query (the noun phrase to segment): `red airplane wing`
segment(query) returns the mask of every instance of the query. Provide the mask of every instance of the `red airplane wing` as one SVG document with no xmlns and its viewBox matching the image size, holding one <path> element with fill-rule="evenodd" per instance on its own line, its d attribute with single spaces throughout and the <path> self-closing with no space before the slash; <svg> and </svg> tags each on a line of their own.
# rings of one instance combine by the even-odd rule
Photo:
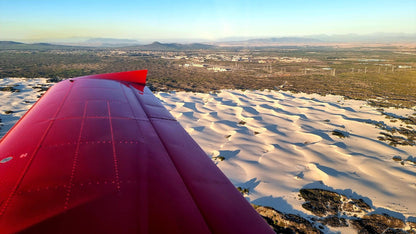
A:
<svg viewBox="0 0 416 234">
<path fill-rule="evenodd" d="M 43 96 L 0 141 L 0 232 L 71 233 L 87 232 L 96 233 L 272 233 L 270 228 L 196 143 L 145 86 L 146 70 L 88 76 L 63 81 L 50 88 Z"/>
</svg>

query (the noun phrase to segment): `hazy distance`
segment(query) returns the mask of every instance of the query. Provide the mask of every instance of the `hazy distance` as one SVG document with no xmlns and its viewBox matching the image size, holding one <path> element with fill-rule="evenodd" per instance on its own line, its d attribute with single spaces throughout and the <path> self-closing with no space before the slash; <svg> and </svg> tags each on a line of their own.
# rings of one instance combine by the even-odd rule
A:
<svg viewBox="0 0 416 234">
<path fill-rule="evenodd" d="M 235 0 L 225 1 L 214 0 L 204 1 L 165 0 L 147 1 L 138 1 L 116 0 L 103 1 L 93 0 L 89 1 L 75 0 L 54 1 L 50 0 L 37 1 L 25 0 L 1 0 L 0 5 L 0 40 L 9 40 L 27 42 L 81 42 L 95 38 L 106 38 L 134 40 L 141 44 L 150 43 L 154 41 L 187 43 L 192 42 L 202 42 L 244 40 L 259 38 L 311 36 L 309 35 L 333 36 L 350 34 L 351 38 L 355 35 L 372 35 L 376 33 L 399 34 L 416 34 L 416 1 L 378 0 L 360 1 L 356 0 L 340 1 L 329 1 L 325 0 L 311 1 L 302 0 L 288 1 L 265 0 L 255 1 L 239 1 Z"/>
</svg>

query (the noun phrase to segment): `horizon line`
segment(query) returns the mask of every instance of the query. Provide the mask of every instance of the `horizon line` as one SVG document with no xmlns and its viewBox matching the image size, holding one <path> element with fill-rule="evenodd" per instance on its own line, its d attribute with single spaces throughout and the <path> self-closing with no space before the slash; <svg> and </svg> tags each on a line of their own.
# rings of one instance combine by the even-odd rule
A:
<svg viewBox="0 0 416 234">
<path fill-rule="evenodd" d="M 319 34 L 299 35 L 286 35 L 264 36 L 261 35 L 257 36 L 233 36 L 215 39 L 193 38 L 142 38 L 120 37 L 109 37 L 105 36 L 101 37 L 80 37 L 50 38 L 37 39 L 15 38 L 0 38 L 0 41 L 11 41 L 31 44 L 38 43 L 49 43 L 53 44 L 60 43 L 76 43 L 74 44 L 82 43 L 86 43 L 90 40 L 108 40 L 121 41 L 123 40 L 132 42 L 119 43 L 122 44 L 150 44 L 155 42 L 168 43 L 183 43 L 187 44 L 192 43 L 211 43 L 234 42 L 238 42 L 250 40 L 275 39 L 294 38 L 322 40 L 322 42 L 343 42 L 338 38 L 334 39 L 333 37 L 360 37 L 368 37 L 384 35 L 392 37 L 397 37 L 401 36 L 410 37 L 416 41 L 416 33 L 400 32 L 376 32 L 372 33 L 356 33 L 334 34 L 329 34 L 323 33 Z M 392 41 L 385 38 L 377 38 L 381 41 Z M 352 38 L 345 38 L 345 42 L 351 42 Z M 326 41 L 332 37 L 333 40 Z M 325 41 L 322 37 L 327 37 Z M 354 42 L 360 38 L 355 38 Z"/>
</svg>

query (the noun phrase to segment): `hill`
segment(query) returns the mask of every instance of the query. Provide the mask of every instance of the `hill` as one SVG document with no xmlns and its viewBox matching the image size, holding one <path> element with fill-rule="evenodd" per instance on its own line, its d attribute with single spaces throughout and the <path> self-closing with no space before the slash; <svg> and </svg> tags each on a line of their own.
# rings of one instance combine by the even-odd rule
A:
<svg viewBox="0 0 416 234">
<path fill-rule="evenodd" d="M 12 41 L 0 41 L 0 50 L 35 50 L 39 51 L 50 50 L 74 49 L 79 48 L 81 47 L 71 46 L 59 45 L 47 43 L 36 43 L 30 44 Z"/>
<path fill-rule="evenodd" d="M 82 45 L 86 46 L 103 47 L 118 47 L 129 46 L 138 45 L 141 43 L 140 42 L 136 40 L 126 39 L 105 38 L 91 38 L 82 43 L 79 44 Z"/>
<path fill-rule="evenodd" d="M 277 38 L 273 38 L 255 39 L 251 39 L 246 41 L 246 42 L 251 43 L 309 43 L 322 42 L 321 40 L 312 38 L 296 37 L 281 37 Z"/>
<path fill-rule="evenodd" d="M 407 43 L 416 44 L 416 34 L 406 33 L 372 33 L 370 34 L 332 34 L 334 35 L 320 34 L 297 37 L 278 37 L 246 39 L 242 38 L 232 40 L 228 40 L 219 41 L 214 44 L 225 47 L 229 46 L 262 47 L 278 47 L 288 45 L 329 45 L 335 43 L 360 43 L 367 44 L 372 43 L 376 44 Z"/>
</svg>

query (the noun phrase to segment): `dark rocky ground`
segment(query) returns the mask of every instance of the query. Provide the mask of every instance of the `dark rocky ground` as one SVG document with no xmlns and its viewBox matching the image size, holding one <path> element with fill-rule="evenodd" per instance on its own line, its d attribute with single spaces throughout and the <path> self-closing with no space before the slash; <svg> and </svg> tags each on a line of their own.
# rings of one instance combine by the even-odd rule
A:
<svg viewBox="0 0 416 234">
<path fill-rule="evenodd" d="M 281 212 L 269 207 L 253 205 L 259 214 L 266 220 L 276 233 L 324 233 L 329 231 L 328 227 L 351 227 L 359 233 L 411 233 L 416 234 L 416 222 L 406 221 L 392 216 L 386 213 L 375 213 L 374 208 L 362 199 L 351 198 L 336 192 L 320 189 L 300 189 L 299 196 L 305 201 L 302 206 L 306 210 L 312 213 L 310 217 L 306 218 L 293 214 L 289 214 Z"/>
</svg>

